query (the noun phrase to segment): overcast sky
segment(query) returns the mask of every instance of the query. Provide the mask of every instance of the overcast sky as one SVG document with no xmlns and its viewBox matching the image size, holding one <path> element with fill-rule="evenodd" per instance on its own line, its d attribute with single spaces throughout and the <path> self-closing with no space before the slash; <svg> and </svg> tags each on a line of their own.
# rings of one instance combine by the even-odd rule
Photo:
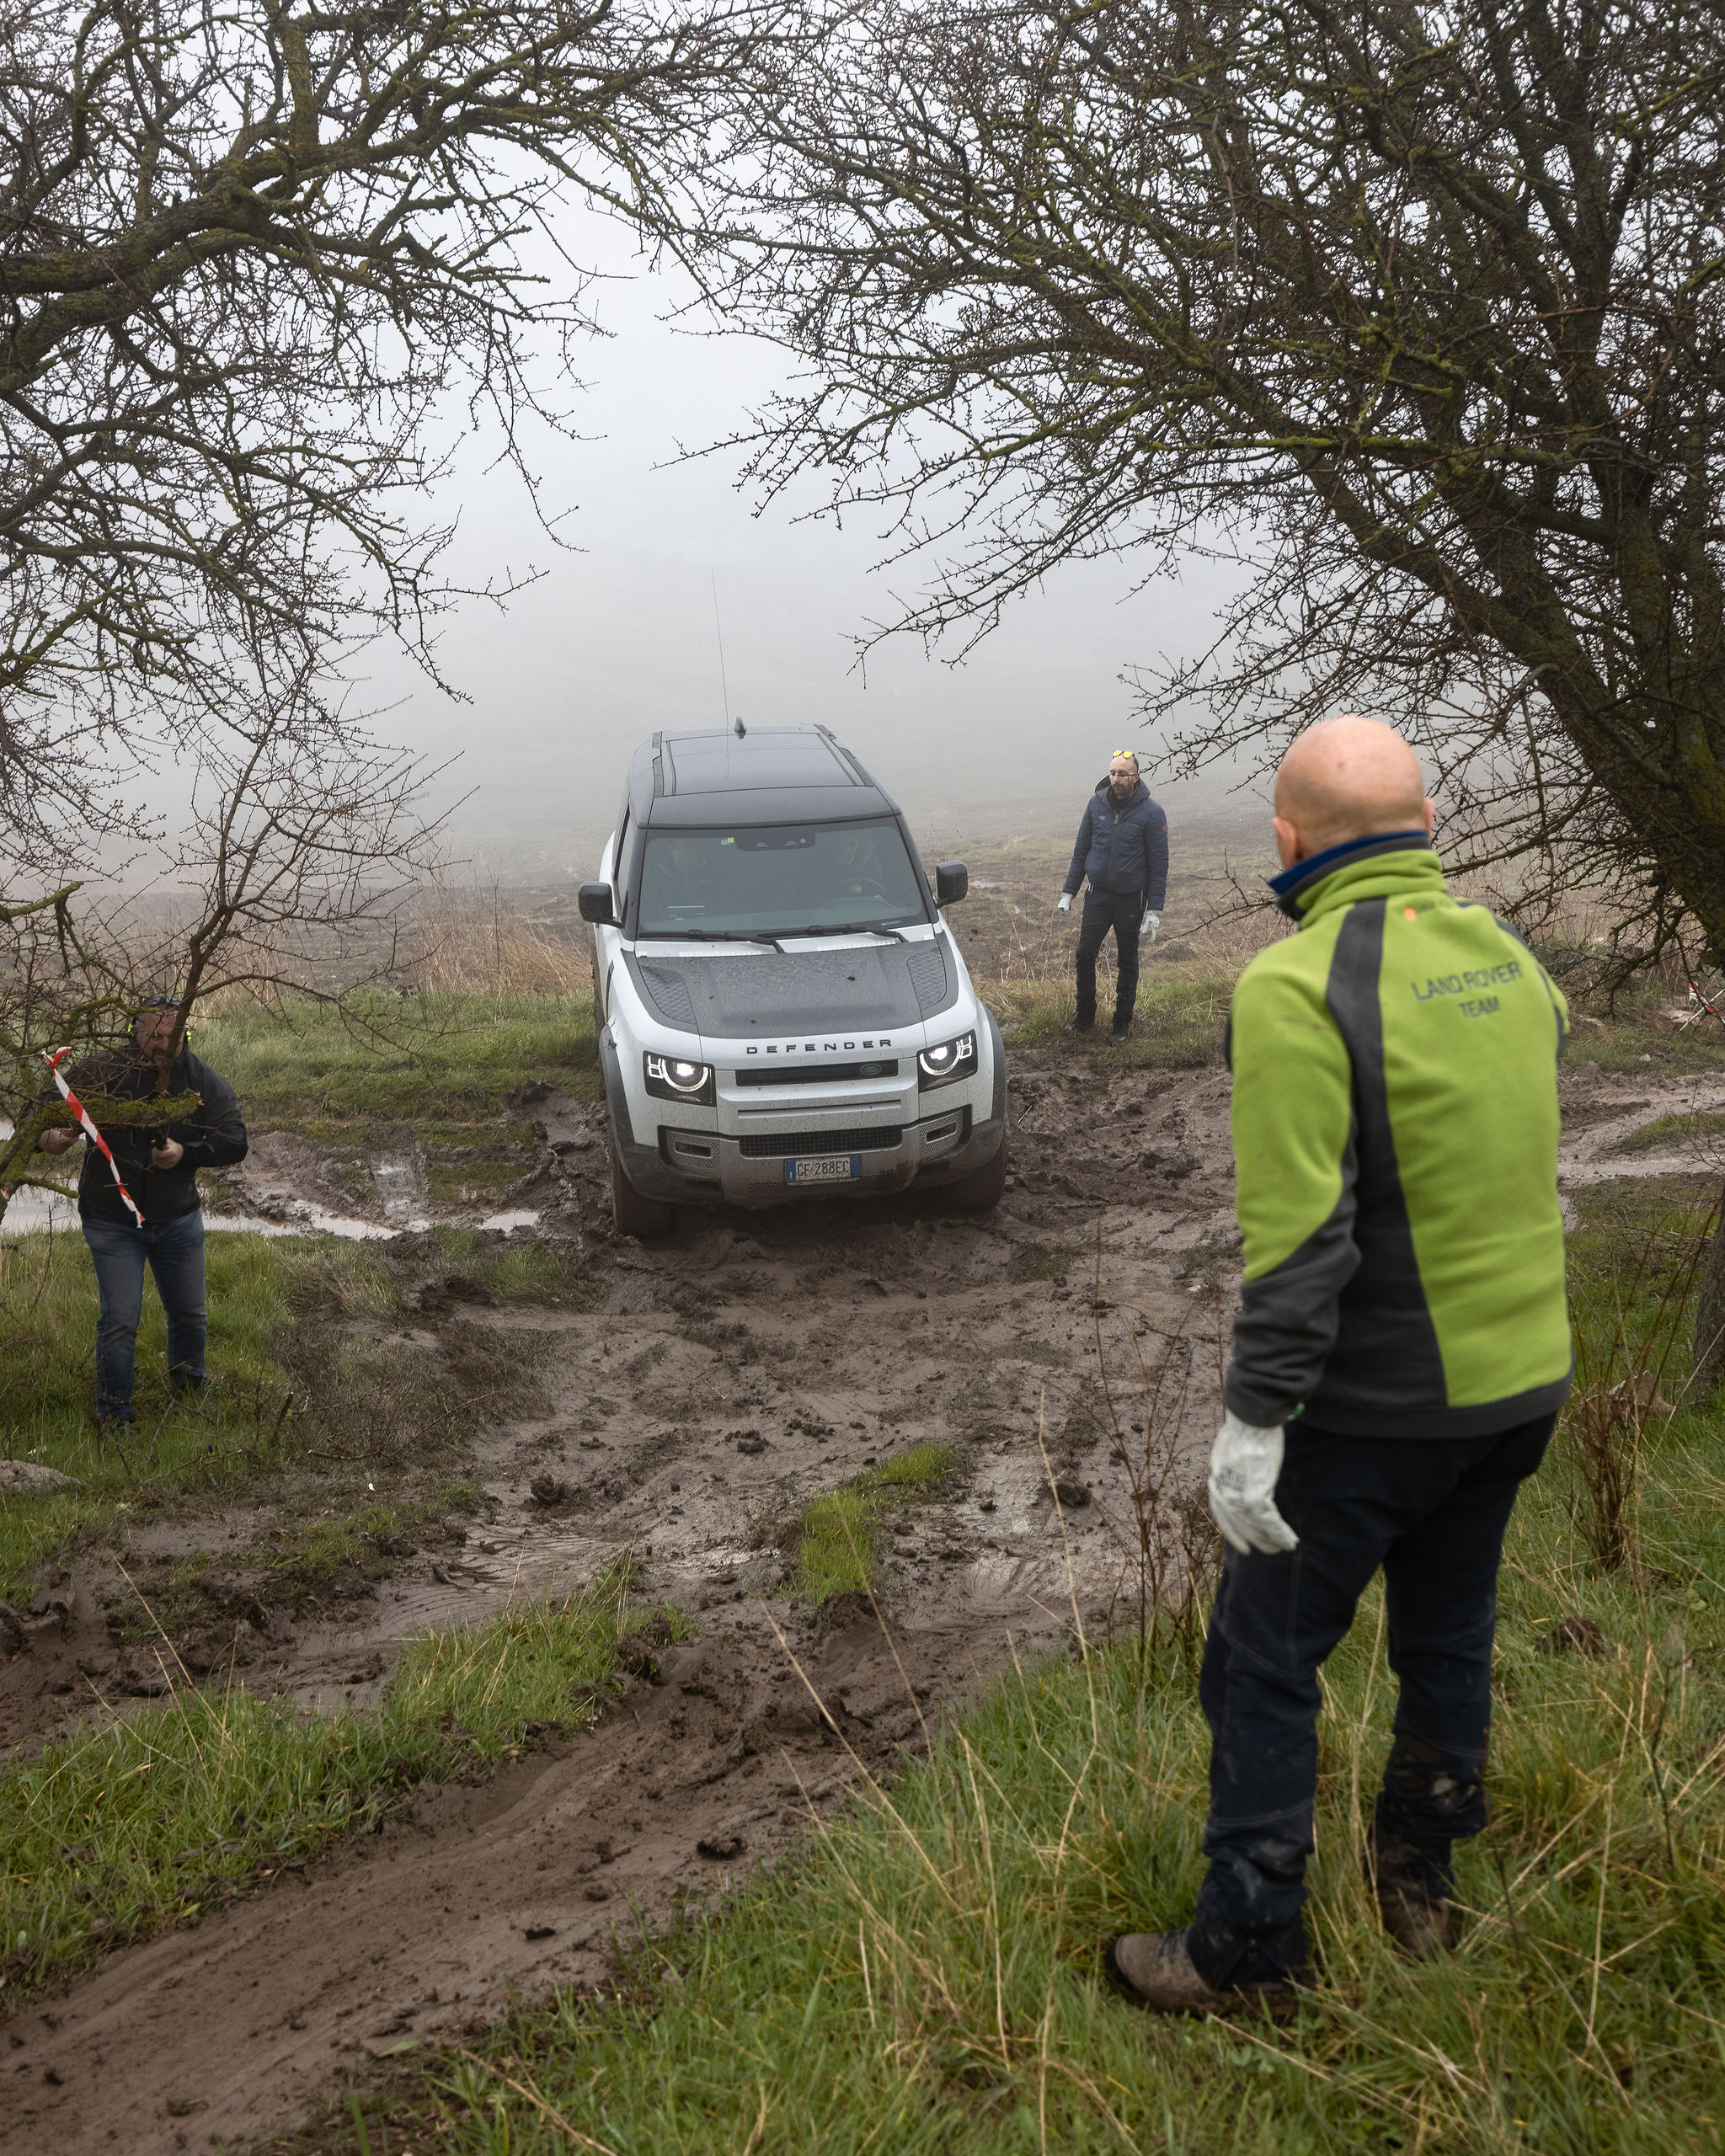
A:
<svg viewBox="0 0 1725 2156">
<path fill-rule="evenodd" d="M 547 503 L 574 507 L 564 531 L 579 552 L 558 552 L 535 526 L 517 481 L 485 468 L 482 449 L 464 454 L 442 506 L 462 510 L 452 577 L 474 581 L 535 563 L 547 574 L 504 613 L 471 601 L 446 627 L 439 651 L 446 673 L 473 701 L 454 707 L 388 654 L 371 655 L 367 694 L 395 705 L 382 730 L 435 756 L 462 752 L 451 785 L 476 790 L 457 820 L 459 850 L 510 876 L 581 867 L 610 824 L 632 747 L 655 728 L 718 725 L 724 715 L 713 596 L 716 579 L 730 710 L 750 723 L 825 722 L 857 746 L 920 825 L 955 830 L 1072 825 L 1113 749 L 1136 738 L 1124 666 L 1202 641 L 1219 589 L 1205 566 L 1133 596 L 1125 564 L 1064 570 L 956 670 L 897 638 L 857 670 L 849 637 L 891 611 L 891 577 L 871 573 L 884 549 L 875 529 L 798 520 L 788 504 L 764 509 L 737 488 L 735 456 L 678 463 L 677 447 L 723 438 L 784 374 L 783 356 L 753 340 L 692 336 L 665 321 L 680 291 L 633 259 L 616 227 L 582 227 L 583 253 L 616 274 L 589 296 L 607 336 L 588 345 L 577 418 L 590 440 L 547 446 L 542 467 Z M 1175 816 L 1201 804 L 1188 791 L 1157 787 Z"/>
</svg>

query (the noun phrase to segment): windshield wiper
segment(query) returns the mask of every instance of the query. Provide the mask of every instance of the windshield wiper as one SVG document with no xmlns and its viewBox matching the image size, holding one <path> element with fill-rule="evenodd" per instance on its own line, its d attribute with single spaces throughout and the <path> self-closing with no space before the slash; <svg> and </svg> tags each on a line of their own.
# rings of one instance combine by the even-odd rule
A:
<svg viewBox="0 0 1725 2156">
<path fill-rule="evenodd" d="M 840 924 L 827 926 L 814 926 L 782 930 L 777 934 L 782 937 L 836 937 L 866 933 L 883 936 L 901 942 L 909 942 L 909 939 L 900 928 L 876 924 Z"/>
<path fill-rule="evenodd" d="M 715 940 L 745 941 L 779 948 L 777 937 L 772 933 L 738 931 L 692 929 L 642 930 L 639 936 L 644 939 L 712 941 Z"/>
</svg>

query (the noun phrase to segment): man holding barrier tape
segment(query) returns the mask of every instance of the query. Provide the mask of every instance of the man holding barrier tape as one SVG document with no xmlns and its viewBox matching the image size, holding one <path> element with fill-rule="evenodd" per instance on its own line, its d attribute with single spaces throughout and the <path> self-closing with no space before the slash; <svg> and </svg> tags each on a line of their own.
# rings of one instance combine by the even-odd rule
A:
<svg viewBox="0 0 1725 2156">
<path fill-rule="evenodd" d="M 96 1082 L 116 1101 L 198 1097 L 191 1113 L 156 1128 L 115 1124 L 88 1145 L 77 1187 L 81 1223 L 96 1273 L 100 1306 L 96 1345 L 98 1424 L 131 1422 L 135 1353 L 147 1264 L 154 1276 L 166 1316 L 168 1377 L 176 1393 L 196 1393 L 205 1386 L 206 1307 L 203 1219 L 195 1177 L 198 1168 L 231 1165 L 244 1159 L 248 1144 L 233 1087 L 178 1040 L 179 1006 L 163 997 L 145 1005 L 131 1027 L 131 1055 L 99 1058 L 79 1070 L 78 1083 Z M 84 1128 L 57 1123 L 42 1130 L 38 1150 L 58 1156 L 87 1135 Z M 56 1065 L 56 1083 L 72 1098 Z"/>
</svg>

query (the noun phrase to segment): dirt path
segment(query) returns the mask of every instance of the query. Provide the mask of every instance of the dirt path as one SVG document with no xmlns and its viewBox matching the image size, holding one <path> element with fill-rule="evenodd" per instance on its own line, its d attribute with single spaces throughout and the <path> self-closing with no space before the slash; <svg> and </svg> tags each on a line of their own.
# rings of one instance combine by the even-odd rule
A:
<svg viewBox="0 0 1725 2156">
<path fill-rule="evenodd" d="M 1215 1422 L 1220 1342 L 1235 1264 L 1222 1071 L 1108 1075 L 1091 1058 L 1028 1053 L 1015 1059 L 1013 1184 L 996 1218 L 981 1224 L 930 1214 L 914 1204 L 709 1218 L 654 1250 L 606 1237 L 596 1112 L 556 1099 L 543 1102 L 545 1219 L 583 1239 L 604 1290 L 589 1310 L 485 1318 L 528 1334 L 547 1374 L 549 1411 L 485 1438 L 476 1459 L 497 1516 L 460 1554 L 418 1553 L 353 1621 L 317 1625 L 248 1673 L 312 1703 L 374 1700 L 402 1640 L 584 1582 L 624 1546 L 645 1564 L 647 1591 L 699 1614 L 700 1640 L 669 1652 L 590 1737 L 556 1742 L 478 1788 L 422 1792 L 410 1820 L 278 1880 L 216 1919 L 115 1955 L 64 1996 L 39 2002 L 4 2031 L 0 2148 L 158 2151 L 254 2143 L 282 2131 L 392 2049 L 482 2025 L 536 1988 L 601 1983 L 613 1964 L 613 1934 L 670 1924 L 678 1908 L 786 1847 L 860 1770 L 884 1769 L 1014 1654 L 1059 1650 L 1078 1611 L 1096 1625 L 1138 1593 L 1127 1444 L 1168 1447 L 1189 1483 Z M 956 1488 L 904 1516 L 885 1560 L 881 1593 L 892 1642 L 867 1610 L 842 1607 L 819 1623 L 785 1593 L 788 1533 L 803 1502 L 860 1468 L 928 1437 L 959 1445 L 967 1465 Z M 1565 1184 L 1667 1171 L 1664 1155 L 1612 1155 L 1626 1134 L 1662 1115 L 1719 1106 L 1725 1086 L 1637 1083 L 1584 1066 L 1566 1076 Z M 1163 1373 L 1156 1433 L 1148 1434 L 1144 1371 Z M 815 1712 L 787 1648 L 830 1707 L 843 1740 Z M 569 1493 L 547 1509 L 530 1486 L 548 1474 Z"/>
</svg>

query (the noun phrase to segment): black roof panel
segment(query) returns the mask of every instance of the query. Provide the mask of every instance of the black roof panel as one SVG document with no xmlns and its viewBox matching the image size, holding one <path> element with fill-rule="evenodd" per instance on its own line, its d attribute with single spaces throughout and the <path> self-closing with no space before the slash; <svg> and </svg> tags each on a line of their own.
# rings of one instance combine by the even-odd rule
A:
<svg viewBox="0 0 1725 2156">
<path fill-rule="evenodd" d="M 696 828 L 833 822 L 894 814 L 894 804 L 876 787 L 853 783 L 848 787 L 782 785 L 765 789 L 686 792 L 653 800 L 643 821 L 650 826 Z"/>
<path fill-rule="evenodd" d="M 762 791 L 783 787 L 854 786 L 859 783 L 852 767 L 839 755 L 830 738 L 812 728 L 761 728 L 741 737 L 721 731 L 663 735 L 665 795 Z"/>
<path fill-rule="evenodd" d="M 656 825 L 704 826 L 718 822 L 771 824 L 836 820 L 895 813 L 895 805 L 851 752 L 824 726 L 750 728 L 741 737 L 725 730 L 664 732 L 637 750 L 631 771 L 631 796 L 638 821 Z"/>
</svg>

